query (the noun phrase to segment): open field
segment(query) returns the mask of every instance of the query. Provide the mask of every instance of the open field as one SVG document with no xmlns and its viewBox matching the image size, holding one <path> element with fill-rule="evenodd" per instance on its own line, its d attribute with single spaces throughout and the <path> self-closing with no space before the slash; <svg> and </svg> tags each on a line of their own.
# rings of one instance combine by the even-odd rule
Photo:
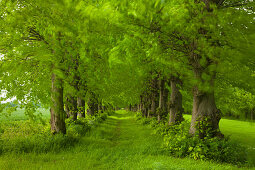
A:
<svg viewBox="0 0 255 170">
<path fill-rule="evenodd" d="M 161 150 L 162 137 L 157 135 L 152 135 L 152 129 L 146 126 L 142 126 L 136 122 L 133 116 L 124 111 L 118 111 L 117 114 L 108 117 L 107 120 L 92 130 L 82 138 L 83 139 L 72 148 L 58 153 L 47 153 L 37 154 L 33 153 L 23 154 L 5 154 L 0 157 L 0 165 L 1 169 L 237 169 L 236 166 L 224 164 L 220 164 L 204 161 L 196 161 L 188 158 L 182 159 L 175 158 L 165 155 Z M 229 124 L 229 120 L 223 120 L 221 124 L 221 129 L 225 134 L 232 133 L 232 138 L 250 146 L 254 146 L 252 142 L 253 136 L 243 136 L 240 129 L 232 128 L 230 127 L 233 126 L 238 125 L 243 131 L 252 132 L 253 125 L 246 122 L 231 121 L 231 126 Z M 189 115 L 184 117 L 189 118 Z M 227 131 L 227 128 L 231 128 Z"/>
<path fill-rule="evenodd" d="M 0 114 L 0 122 L 12 121 L 29 120 L 29 116 L 25 115 L 24 110 L 25 109 L 16 108 L 18 109 L 10 114 L 7 113 L 3 111 L 4 112 Z M 38 110 L 37 108 L 37 112 L 33 115 L 36 115 L 38 118 L 39 116 L 43 119 L 50 119 L 50 114 L 49 109 L 39 108 Z"/>
</svg>

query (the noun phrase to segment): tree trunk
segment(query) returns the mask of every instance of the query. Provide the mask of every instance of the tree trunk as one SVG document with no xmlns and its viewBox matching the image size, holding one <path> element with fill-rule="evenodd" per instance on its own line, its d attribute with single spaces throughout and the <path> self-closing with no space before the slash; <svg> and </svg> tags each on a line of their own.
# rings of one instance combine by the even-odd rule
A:
<svg viewBox="0 0 255 170">
<path fill-rule="evenodd" d="M 99 102 L 98 107 L 98 111 L 101 113 L 103 113 L 103 109 L 102 102 Z"/>
<path fill-rule="evenodd" d="M 94 114 L 98 114 L 99 112 L 99 105 L 97 101 L 94 103 Z"/>
<path fill-rule="evenodd" d="M 144 101 L 143 100 L 141 107 L 142 107 L 141 110 L 143 117 L 146 117 L 147 116 L 146 109 Z"/>
<path fill-rule="evenodd" d="M 151 90 L 152 88 L 151 93 L 151 97 L 150 102 L 151 104 L 150 107 L 151 105 L 150 110 L 150 116 L 155 116 L 156 114 L 157 105 L 158 89 L 158 81 L 157 77 L 153 79 L 151 85 Z"/>
<path fill-rule="evenodd" d="M 79 117 L 83 117 L 84 119 L 85 115 L 85 102 L 81 97 L 77 97 L 77 101 L 78 115 Z"/>
<path fill-rule="evenodd" d="M 159 82 L 160 91 L 159 94 L 159 106 L 157 112 L 157 116 L 158 122 L 160 122 L 163 115 L 164 115 L 165 109 L 165 101 L 164 94 L 165 80 L 163 79 L 162 78 Z"/>
<path fill-rule="evenodd" d="M 192 135 L 198 134 L 201 139 L 207 136 L 212 137 L 218 137 L 222 138 L 223 136 L 219 129 L 219 122 L 221 118 L 221 112 L 216 106 L 214 94 L 214 82 L 216 75 L 216 71 L 207 68 L 214 62 L 208 57 L 206 57 L 207 64 L 201 65 L 200 61 L 202 57 L 196 52 L 198 47 L 197 46 L 197 40 L 193 40 L 191 47 L 191 54 L 189 60 L 190 64 L 192 65 L 195 79 L 199 82 L 194 86 L 193 91 L 193 103 L 192 118 L 189 133 Z M 207 75 L 207 78 L 205 79 L 202 78 L 202 75 Z M 205 34 L 204 32 L 200 34 Z"/>
<path fill-rule="evenodd" d="M 69 101 L 69 100 L 67 97 L 66 102 L 64 106 L 64 109 L 66 113 L 66 118 L 69 118 L 70 116 L 70 111 L 69 104 L 70 106 Z"/>
<path fill-rule="evenodd" d="M 171 94 L 170 105 L 169 120 L 168 124 L 171 125 L 177 124 L 184 120 L 183 117 L 182 97 L 182 94 L 181 94 L 177 85 L 177 84 L 181 84 L 181 80 L 180 80 L 177 78 L 172 76 L 171 79 Z"/>
<path fill-rule="evenodd" d="M 88 106 L 87 113 L 88 115 L 92 115 L 92 116 L 96 114 L 97 112 L 98 114 L 98 101 L 94 92 L 90 92 L 90 94 L 88 102 Z M 114 108 L 112 109 L 116 109 L 118 108 Z"/>
<path fill-rule="evenodd" d="M 143 104 L 142 105 L 143 99 L 142 95 L 140 95 L 140 102 L 138 106 L 139 106 L 138 111 L 141 112 L 142 112 Z"/>
<path fill-rule="evenodd" d="M 155 92 L 153 92 L 151 100 L 151 110 L 150 110 L 152 115 L 155 115 L 156 113 L 156 96 Z"/>
<path fill-rule="evenodd" d="M 51 93 L 51 97 L 52 103 L 50 111 L 51 113 L 51 122 L 50 120 L 51 126 L 51 132 L 54 134 L 58 133 L 62 133 L 65 134 L 66 132 L 65 119 L 66 115 L 64 110 L 63 97 L 63 87 L 62 85 L 63 83 L 61 79 L 59 79 L 53 72 L 52 77 L 52 82 Z"/>
<path fill-rule="evenodd" d="M 147 103 L 147 108 L 146 106 L 147 112 L 147 118 L 151 117 L 151 113 L 150 109 L 151 107 L 151 98 L 146 99 L 148 100 Z"/>
<path fill-rule="evenodd" d="M 167 88 L 166 89 L 164 85 L 163 96 L 164 100 L 163 103 L 163 107 L 164 113 L 166 114 L 165 117 L 167 115 L 168 111 L 168 96 L 169 92 Z"/>
<path fill-rule="evenodd" d="M 254 119 L 253 115 L 254 117 L 253 113 L 253 109 L 252 108 L 250 113 L 251 115 L 251 121 L 255 120 Z"/>
<path fill-rule="evenodd" d="M 70 114 L 71 113 L 72 120 L 75 121 L 77 120 L 78 109 L 77 106 L 77 98 L 72 96 L 73 97 L 70 97 L 71 110 Z"/>
<path fill-rule="evenodd" d="M 248 112 L 247 111 L 243 112 L 245 113 L 245 120 L 249 119 L 248 118 Z"/>
<path fill-rule="evenodd" d="M 93 116 L 94 114 L 94 103 L 92 98 L 91 100 L 91 96 L 88 100 L 88 104 L 87 115 Z"/>
<path fill-rule="evenodd" d="M 190 134 L 195 135 L 196 132 L 200 136 L 198 137 L 203 138 L 209 135 L 211 137 L 223 137 L 219 129 L 219 122 L 221 118 L 220 110 L 218 109 L 217 108 L 215 103 L 214 92 L 200 92 L 196 86 L 194 89 L 192 118 L 191 122 L 190 131 L 189 129 Z"/>
</svg>

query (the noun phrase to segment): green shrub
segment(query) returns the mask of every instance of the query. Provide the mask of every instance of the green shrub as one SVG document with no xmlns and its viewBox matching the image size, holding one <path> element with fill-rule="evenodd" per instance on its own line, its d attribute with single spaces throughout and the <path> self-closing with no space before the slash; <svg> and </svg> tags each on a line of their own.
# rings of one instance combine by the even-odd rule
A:
<svg viewBox="0 0 255 170">
<path fill-rule="evenodd" d="M 4 129 L 0 126 L 0 136 L 4 133 Z"/>
<path fill-rule="evenodd" d="M 135 119 L 138 121 L 145 118 L 143 116 L 142 113 L 142 112 L 137 112 L 135 115 Z"/>
<path fill-rule="evenodd" d="M 167 134 L 170 129 L 170 126 L 167 126 L 169 125 L 162 122 L 158 123 L 158 121 L 155 122 L 151 121 L 152 125 L 153 123 L 154 129 L 155 134 L 159 134 L 163 136 Z M 155 124 L 156 123 L 158 124 Z"/>
<path fill-rule="evenodd" d="M 158 126 L 158 121 L 156 117 L 152 117 L 150 123 L 150 127 L 155 128 Z"/>
<path fill-rule="evenodd" d="M 83 125 L 74 123 L 71 123 L 67 128 L 67 134 L 68 136 L 79 137 L 84 136 L 86 133 L 87 132 L 90 130 L 91 126 L 87 125 Z"/>
<path fill-rule="evenodd" d="M 2 153 L 10 152 L 19 153 L 26 153 L 33 152 L 37 153 L 48 152 L 58 152 L 61 150 L 74 146 L 74 144 L 78 142 L 78 138 L 77 138 L 70 136 L 59 134 L 55 135 L 51 135 L 50 133 L 46 134 L 36 134 L 32 135 L 28 138 L 29 137 L 23 137 L 19 136 L 10 140 L 3 140 L 1 143 L 0 147 L 2 147 Z"/>
<path fill-rule="evenodd" d="M 196 160 L 213 160 L 219 162 L 223 162 L 240 165 L 246 163 L 247 157 L 246 148 L 237 143 L 231 141 L 227 138 L 222 139 L 218 138 L 214 138 L 206 137 L 203 139 L 201 139 L 197 136 L 194 137 L 190 136 L 188 132 L 189 126 L 188 122 L 184 121 L 180 125 L 176 125 L 169 128 L 163 133 L 164 137 L 164 142 L 163 146 L 166 151 L 172 155 L 179 157 L 190 157 Z"/>
<path fill-rule="evenodd" d="M 146 118 L 142 118 L 144 119 L 140 119 L 141 124 L 146 125 L 150 124 L 150 119 Z"/>
<path fill-rule="evenodd" d="M 100 115 L 102 119 L 102 120 L 106 120 L 106 119 L 108 115 L 108 113 L 104 113 Z"/>
<path fill-rule="evenodd" d="M 60 134 L 52 135 L 50 129 L 50 124 L 45 124 L 32 121 L 28 120 L 29 121 L 16 121 L 8 122 L 1 124 L 0 129 L 0 154 L 8 152 L 21 153 L 26 153 L 33 152 L 37 153 L 50 152 L 58 152 L 64 149 L 67 149 L 74 146 L 81 138 L 81 136 L 85 135 L 88 131 L 98 123 L 101 122 L 107 118 L 107 114 L 104 114 L 96 116 L 88 116 L 85 118 L 80 118 L 74 122 L 72 119 L 66 119 L 66 123 L 67 133 L 66 135 Z"/>
</svg>

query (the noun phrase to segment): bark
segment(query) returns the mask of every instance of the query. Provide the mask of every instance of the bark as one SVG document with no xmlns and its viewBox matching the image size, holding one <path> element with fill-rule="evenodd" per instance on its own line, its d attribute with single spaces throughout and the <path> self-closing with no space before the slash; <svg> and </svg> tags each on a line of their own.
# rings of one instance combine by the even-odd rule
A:
<svg viewBox="0 0 255 170">
<path fill-rule="evenodd" d="M 162 118 L 162 116 L 166 114 L 166 104 L 167 106 L 164 95 L 165 87 L 165 80 L 163 79 L 162 78 L 159 82 L 159 88 L 160 86 L 159 91 L 160 89 L 159 96 L 159 106 L 157 112 L 157 116 L 158 122 L 160 122 Z"/>
<path fill-rule="evenodd" d="M 191 65 L 193 66 L 193 70 L 195 77 L 199 82 L 200 84 L 194 86 L 193 91 L 193 101 L 192 118 L 189 133 L 193 135 L 198 134 L 200 138 L 204 138 L 205 136 L 216 137 L 223 137 L 219 129 L 219 122 L 221 118 L 221 112 L 216 106 L 214 94 L 214 80 L 216 76 L 216 72 L 209 72 L 205 71 L 205 67 L 206 69 L 211 63 L 209 58 L 207 58 L 208 64 L 202 67 L 199 61 L 202 57 L 194 53 L 192 53 L 190 60 Z M 204 80 L 202 78 L 202 74 L 207 74 L 209 78 L 210 79 Z M 207 87 L 207 90 L 202 90 L 197 86 L 200 86 L 200 88 L 204 86 L 205 83 Z M 196 44 L 194 43 L 192 48 L 196 49 Z"/>
<path fill-rule="evenodd" d="M 97 101 L 95 101 L 94 104 L 94 114 L 100 113 L 99 112 L 99 105 Z"/>
<path fill-rule="evenodd" d="M 70 112 L 71 114 L 72 120 L 76 121 L 77 119 L 78 110 L 77 105 L 77 98 L 72 96 L 71 98 L 70 96 L 70 102 L 71 108 L 70 106 L 71 110 Z"/>
<path fill-rule="evenodd" d="M 96 114 L 97 112 L 98 114 L 98 99 L 97 101 L 95 93 L 91 92 L 90 91 L 90 96 L 88 102 L 88 106 L 87 113 L 88 115 L 92 115 L 92 116 Z M 112 109 L 116 109 L 118 108 L 114 108 Z"/>
<path fill-rule="evenodd" d="M 248 113 L 249 112 L 245 111 L 245 120 L 249 119 L 248 118 Z"/>
<path fill-rule="evenodd" d="M 50 120 L 51 126 L 51 132 L 54 134 L 58 133 L 62 133 L 65 134 L 66 132 L 65 119 L 66 115 L 64 110 L 63 97 L 63 87 L 62 85 L 63 83 L 61 79 L 59 79 L 53 72 L 52 77 L 52 82 L 51 93 L 51 97 L 52 103 L 50 111 L 51 115 L 51 122 Z"/>
<path fill-rule="evenodd" d="M 72 56 L 75 58 L 72 58 L 74 64 L 73 69 L 74 74 L 72 78 L 73 78 L 70 84 L 72 86 L 73 86 L 76 91 L 75 94 L 71 94 L 69 95 L 70 97 L 70 105 L 71 113 L 70 111 L 72 119 L 75 121 L 77 120 L 78 110 L 78 103 L 77 99 L 78 99 L 76 96 L 79 91 L 79 85 L 80 77 L 78 75 L 78 70 L 79 64 L 78 60 L 79 56 Z"/>
<path fill-rule="evenodd" d="M 143 98 L 141 94 L 140 98 L 140 102 L 138 106 L 139 108 L 138 107 L 139 112 L 142 112 L 143 104 Z"/>
<path fill-rule="evenodd" d="M 163 98 L 164 98 L 163 105 L 163 109 L 165 113 L 168 113 L 168 96 L 169 92 L 167 88 L 166 89 L 164 85 Z"/>
<path fill-rule="evenodd" d="M 150 116 L 155 116 L 156 114 L 156 109 L 158 105 L 157 104 L 158 91 L 158 87 L 157 83 L 158 83 L 157 77 L 152 80 L 151 89 L 152 89 L 150 103 L 151 103 L 150 107 L 151 105 L 150 110 Z"/>
<path fill-rule="evenodd" d="M 143 116 L 146 117 L 147 116 L 146 109 L 144 101 L 143 101 L 141 105 L 141 111 Z"/>
<path fill-rule="evenodd" d="M 77 100 L 78 116 L 81 117 L 83 117 L 84 119 L 85 115 L 85 101 L 80 97 L 78 97 Z"/>
<path fill-rule="evenodd" d="M 95 108 L 94 103 L 91 97 L 88 99 L 88 104 L 87 115 L 93 116 L 95 114 L 94 111 L 94 106 Z"/>
<path fill-rule="evenodd" d="M 70 116 L 70 111 L 69 104 L 69 100 L 67 97 L 66 102 L 64 106 L 66 114 L 66 118 L 69 118 Z"/>
<path fill-rule="evenodd" d="M 106 108 L 105 106 L 101 105 L 102 113 L 105 112 Z"/>
<path fill-rule="evenodd" d="M 131 111 L 134 112 L 138 111 L 137 110 L 137 104 L 136 104 L 133 106 L 132 107 Z"/>
<path fill-rule="evenodd" d="M 253 109 L 252 108 L 250 113 L 251 115 L 251 121 L 255 120 L 254 119 Z"/>
<path fill-rule="evenodd" d="M 218 136 L 219 137 L 223 137 L 223 136 L 219 130 L 219 121 L 221 118 L 220 110 L 218 109 L 217 108 L 215 103 L 214 92 L 203 92 L 199 91 L 196 87 L 196 89 L 194 89 L 193 106 L 192 119 L 191 121 L 190 134 L 194 135 L 197 131 L 200 138 L 204 138 L 205 136 L 209 135 L 212 137 Z"/>
<path fill-rule="evenodd" d="M 146 95 L 143 95 L 141 98 L 141 107 L 140 105 L 141 109 L 141 110 L 143 117 L 146 117 L 148 114 L 148 105 L 147 107 L 148 104 Z"/>
<path fill-rule="evenodd" d="M 206 57 L 206 64 L 201 65 L 200 61 L 202 57 L 194 51 L 199 51 L 197 44 L 198 44 L 195 38 L 191 44 L 191 54 L 189 60 L 190 64 L 193 68 L 194 75 L 200 84 L 197 84 L 193 89 L 193 104 L 192 117 L 190 129 L 190 134 L 194 135 L 197 133 L 201 139 L 206 136 L 215 137 L 223 137 L 223 135 L 219 129 L 219 122 L 221 118 L 221 111 L 217 107 L 215 103 L 214 90 L 214 80 L 216 76 L 216 71 L 209 71 L 208 67 L 213 64 L 217 64 L 210 57 Z M 205 4 L 205 8 L 207 12 L 211 12 L 214 10 L 209 6 L 212 4 L 222 5 L 220 3 L 221 0 L 202 0 Z M 204 36 L 209 42 L 212 37 L 207 36 L 208 30 L 202 27 L 198 31 L 200 34 L 200 36 Z M 208 75 L 207 80 L 203 80 L 202 77 L 203 74 Z M 208 90 L 202 90 L 201 87 L 205 85 L 206 84 Z M 205 16 L 201 21 L 202 24 L 206 18 Z"/>
<path fill-rule="evenodd" d="M 98 111 L 101 113 L 103 113 L 103 108 L 102 103 L 101 101 L 98 105 Z"/>
<path fill-rule="evenodd" d="M 150 112 L 151 110 L 151 115 L 156 115 L 156 94 L 154 93 L 152 94 L 151 105 L 151 109 Z"/>
<path fill-rule="evenodd" d="M 149 115 L 150 101 L 149 96 L 146 92 L 146 95 L 144 97 L 144 116 L 146 117 L 150 116 Z"/>
<path fill-rule="evenodd" d="M 172 76 L 171 79 L 171 88 L 170 105 L 169 120 L 168 124 L 171 125 L 177 124 L 184 120 L 183 117 L 183 110 L 184 112 L 182 105 L 182 95 L 179 90 L 178 85 L 178 84 L 180 85 L 181 84 L 181 80 L 177 78 Z"/>
</svg>

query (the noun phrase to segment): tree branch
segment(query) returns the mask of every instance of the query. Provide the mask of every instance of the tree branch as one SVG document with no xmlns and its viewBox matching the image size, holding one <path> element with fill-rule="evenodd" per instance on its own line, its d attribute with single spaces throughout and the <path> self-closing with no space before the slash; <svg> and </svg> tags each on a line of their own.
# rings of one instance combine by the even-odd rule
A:
<svg viewBox="0 0 255 170">
<path fill-rule="evenodd" d="M 221 9 L 235 7 L 241 7 L 249 4 L 251 3 L 247 2 L 245 3 L 236 3 L 222 6 L 219 8 Z"/>
</svg>

